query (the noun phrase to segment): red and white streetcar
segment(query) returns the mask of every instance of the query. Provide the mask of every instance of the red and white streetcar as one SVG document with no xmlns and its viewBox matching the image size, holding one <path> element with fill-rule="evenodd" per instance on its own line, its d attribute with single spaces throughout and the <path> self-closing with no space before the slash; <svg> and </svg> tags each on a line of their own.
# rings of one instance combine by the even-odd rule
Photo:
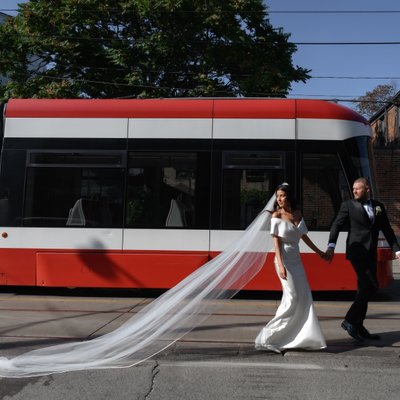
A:
<svg viewBox="0 0 400 400">
<path fill-rule="evenodd" d="M 367 176 L 374 186 L 369 125 L 359 114 L 338 104 L 316 100 L 272 99 L 158 99 L 136 100 L 69 100 L 15 99 L 4 105 L 2 137 L 0 187 L 0 285 L 67 287 L 169 288 L 223 250 L 244 230 L 260 211 L 279 183 L 285 181 L 291 184 L 299 201 L 313 241 L 322 249 L 326 249 L 329 228 L 342 200 L 350 197 L 352 181 L 359 176 Z M 334 260 L 329 266 L 304 245 L 301 250 L 312 290 L 356 290 L 355 276 L 344 255 L 346 232 L 339 237 Z M 273 271 L 272 258 L 270 254 L 263 269 L 245 288 L 249 290 L 280 290 L 280 284 Z M 391 251 L 382 247 L 379 251 L 379 279 L 382 287 L 391 281 Z"/>
</svg>

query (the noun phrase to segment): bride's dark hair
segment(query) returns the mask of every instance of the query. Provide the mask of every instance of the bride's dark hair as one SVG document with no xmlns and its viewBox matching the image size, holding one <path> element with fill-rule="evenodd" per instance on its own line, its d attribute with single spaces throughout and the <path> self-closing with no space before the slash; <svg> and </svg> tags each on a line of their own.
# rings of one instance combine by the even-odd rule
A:
<svg viewBox="0 0 400 400">
<path fill-rule="evenodd" d="M 285 192 L 288 201 L 290 205 L 293 210 L 296 209 L 296 200 L 293 195 L 289 185 L 286 183 L 282 184 L 280 184 L 275 190 L 275 195 L 279 190 Z M 274 208 L 276 211 L 279 207 L 277 202 L 275 199 Z"/>
</svg>

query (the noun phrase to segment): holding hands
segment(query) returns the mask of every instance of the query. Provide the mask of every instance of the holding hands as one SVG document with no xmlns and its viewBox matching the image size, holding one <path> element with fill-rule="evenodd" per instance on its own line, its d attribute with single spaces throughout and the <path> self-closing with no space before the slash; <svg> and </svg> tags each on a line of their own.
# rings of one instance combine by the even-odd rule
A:
<svg viewBox="0 0 400 400">
<path fill-rule="evenodd" d="M 306 233 L 302 237 L 303 241 L 318 255 L 323 259 L 329 261 L 330 261 L 331 256 L 329 259 L 328 256 L 328 250 L 332 250 L 334 249 L 329 249 L 325 252 L 321 251 L 311 240 Z"/>
<path fill-rule="evenodd" d="M 326 259 L 326 253 L 318 249 L 316 252 L 317 255 L 323 259 Z"/>
<path fill-rule="evenodd" d="M 330 247 L 329 246 L 324 254 L 324 256 L 323 258 L 330 263 L 332 260 L 334 256 L 334 248 Z"/>
</svg>

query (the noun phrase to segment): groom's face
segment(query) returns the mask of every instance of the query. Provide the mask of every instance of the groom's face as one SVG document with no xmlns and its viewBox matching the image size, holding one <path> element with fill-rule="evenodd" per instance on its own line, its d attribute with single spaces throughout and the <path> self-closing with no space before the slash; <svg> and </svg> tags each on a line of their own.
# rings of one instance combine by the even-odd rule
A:
<svg viewBox="0 0 400 400">
<path fill-rule="evenodd" d="M 369 200 L 369 188 L 364 184 L 361 182 L 355 182 L 353 185 L 353 191 L 354 199 L 360 201 L 365 201 Z"/>
</svg>

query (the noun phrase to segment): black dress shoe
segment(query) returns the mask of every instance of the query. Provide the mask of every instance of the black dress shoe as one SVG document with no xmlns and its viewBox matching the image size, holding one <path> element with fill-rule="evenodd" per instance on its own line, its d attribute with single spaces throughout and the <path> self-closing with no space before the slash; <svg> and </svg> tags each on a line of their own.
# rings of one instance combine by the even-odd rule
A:
<svg viewBox="0 0 400 400">
<path fill-rule="evenodd" d="M 352 337 L 358 341 L 363 342 L 364 340 L 362 336 L 360 334 L 356 326 L 350 323 L 346 320 L 344 320 L 341 325 L 342 328 Z"/>
<path fill-rule="evenodd" d="M 359 335 L 363 338 L 371 340 L 380 340 L 380 336 L 376 334 L 371 334 L 362 324 L 359 328 Z"/>
</svg>

